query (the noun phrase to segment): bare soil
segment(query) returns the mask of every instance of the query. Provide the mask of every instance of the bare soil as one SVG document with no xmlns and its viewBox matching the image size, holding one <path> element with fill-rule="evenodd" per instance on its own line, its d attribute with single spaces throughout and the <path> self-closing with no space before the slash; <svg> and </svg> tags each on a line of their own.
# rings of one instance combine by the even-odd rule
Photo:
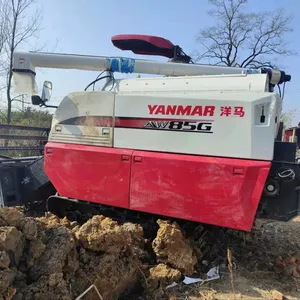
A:
<svg viewBox="0 0 300 300">
<path fill-rule="evenodd" d="M 173 221 L 157 220 L 155 229 L 150 234 L 146 224 L 119 223 L 101 215 L 95 216 L 83 224 L 68 221 L 46 213 L 44 217 L 28 217 L 18 208 L 1 208 L 0 213 L 0 299 L 49 300 L 74 300 L 92 286 L 97 287 L 89 290 L 81 299 L 125 300 L 132 299 L 142 300 L 153 299 L 187 299 L 191 300 L 202 299 L 210 300 L 217 299 L 300 299 L 300 218 L 285 223 L 263 220 L 257 220 L 252 232 L 247 233 L 190 223 L 182 225 Z M 212 266 L 219 266 L 221 278 L 215 281 L 186 285 L 182 283 L 184 276 L 205 278 L 206 273 Z M 172 282 L 177 282 L 177 286 L 166 289 Z"/>
<path fill-rule="evenodd" d="M 262 299 L 278 300 L 285 299 L 300 299 L 300 256 L 300 218 L 295 219 L 286 223 L 274 221 L 262 220 L 257 220 L 255 225 L 251 233 L 242 233 L 231 231 L 226 234 L 227 246 L 230 247 L 233 257 L 233 269 L 232 274 L 227 267 L 221 265 L 220 271 L 221 279 L 216 281 L 203 284 L 176 287 L 172 289 L 172 295 L 171 299 L 187 299 L 191 300 L 202 299 L 247 299 L 251 300 Z M 219 253 L 225 253 L 219 248 Z"/>
</svg>

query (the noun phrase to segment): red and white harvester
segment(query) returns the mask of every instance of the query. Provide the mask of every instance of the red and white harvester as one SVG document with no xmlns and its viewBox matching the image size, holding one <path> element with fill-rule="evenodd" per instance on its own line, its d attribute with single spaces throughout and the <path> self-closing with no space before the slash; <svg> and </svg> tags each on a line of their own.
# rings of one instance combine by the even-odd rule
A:
<svg viewBox="0 0 300 300">
<path fill-rule="evenodd" d="M 122 50 L 130 50 L 137 54 L 157 55 L 169 58 L 167 62 L 118 57 L 85 56 L 81 55 L 31 52 L 15 52 L 13 69 L 16 91 L 31 94 L 33 103 L 44 107 L 50 98 L 52 86 L 51 82 L 45 81 L 42 97 L 37 95 L 35 82 L 36 68 L 49 68 L 103 71 L 85 90 L 72 92 L 63 98 L 55 111 L 47 144 L 44 153 L 44 171 L 58 193 L 48 200 L 57 206 L 65 207 L 65 203 L 86 203 L 125 209 L 131 212 L 142 212 L 242 230 L 250 231 L 257 213 L 280 219 L 288 220 L 298 214 L 298 165 L 295 160 L 293 144 L 277 141 L 280 128 L 280 118 L 282 107 L 282 97 L 273 90 L 291 80 L 291 76 L 282 71 L 264 68 L 253 69 L 194 64 L 189 56 L 184 53 L 180 47 L 163 38 L 143 35 L 117 35 L 112 38 L 112 43 Z M 114 72 L 163 75 L 150 77 L 115 79 Z M 106 79 L 101 91 L 87 90 L 101 79 Z"/>
</svg>

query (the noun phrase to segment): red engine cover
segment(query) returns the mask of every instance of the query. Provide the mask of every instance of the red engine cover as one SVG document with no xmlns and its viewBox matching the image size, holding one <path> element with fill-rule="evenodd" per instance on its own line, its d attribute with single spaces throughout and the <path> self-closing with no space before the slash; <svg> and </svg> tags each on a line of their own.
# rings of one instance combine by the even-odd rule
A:
<svg viewBox="0 0 300 300">
<path fill-rule="evenodd" d="M 168 40 L 161 37 L 147 35 L 129 34 L 123 34 L 119 35 L 116 35 L 111 38 L 111 40 L 114 46 L 122 50 L 129 50 L 136 54 L 162 56 L 170 58 L 174 57 L 174 45 Z"/>
</svg>

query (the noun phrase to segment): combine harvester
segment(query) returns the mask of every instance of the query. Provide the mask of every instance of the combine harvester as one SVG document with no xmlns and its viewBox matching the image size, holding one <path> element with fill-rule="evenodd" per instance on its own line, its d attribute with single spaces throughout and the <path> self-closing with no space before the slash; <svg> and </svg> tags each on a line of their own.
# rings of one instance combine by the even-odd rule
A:
<svg viewBox="0 0 300 300">
<path fill-rule="evenodd" d="M 44 106 L 50 98 L 52 86 L 51 82 L 45 82 L 42 98 L 37 95 L 35 82 L 36 68 L 49 68 L 103 71 L 84 91 L 73 92 L 64 97 L 55 112 L 48 141 L 44 153 L 44 170 L 58 193 L 48 199 L 48 209 L 60 216 L 76 214 L 80 207 L 90 207 L 96 204 L 103 209 L 113 207 L 136 215 L 140 212 L 248 231 L 252 228 L 256 215 L 286 221 L 298 215 L 299 209 L 299 166 L 295 161 L 296 144 L 281 142 L 279 121 L 282 107 L 282 98 L 273 89 L 291 80 L 291 76 L 282 71 L 269 69 L 251 69 L 194 64 L 179 46 L 175 46 L 168 40 L 159 37 L 140 35 L 119 35 L 112 38 L 112 43 L 122 50 L 131 50 L 136 54 L 157 55 L 169 58 L 169 62 L 162 62 L 120 57 L 105 57 L 33 52 L 15 52 L 14 57 L 14 75 L 16 90 L 23 93 L 32 94 L 32 104 Z M 115 79 L 114 72 L 163 75 L 158 77 Z M 106 79 L 102 91 L 86 91 L 101 79 Z"/>
</svg>

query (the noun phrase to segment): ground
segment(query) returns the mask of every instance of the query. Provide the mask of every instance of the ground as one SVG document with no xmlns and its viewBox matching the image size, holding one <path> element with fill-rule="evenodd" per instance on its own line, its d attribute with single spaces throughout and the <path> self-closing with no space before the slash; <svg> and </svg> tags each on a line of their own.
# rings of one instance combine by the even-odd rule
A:
<svg viewBox="0 0 300 300">
<path fill-rule="evenodd" d="M 158 299 L 180 300 L 249 299 L 268 299 L 272 300 L 291 299 L 300 299 L 300 218 L 287 223 L 265 220 L 256 220 L 252 233 L 247 233 L 191 223 L 182 224 L 174 221 L 155 220 L 156 227 L 150 229 L 144 223 L 119 223 L 109 218 L 99 215 L 82 224 L 58 218 L 51 214 L 34 218 L 23 213 L 20 208 L 2 208 L 0 212 L 0 294 L 3 299 L 53 300 L 60 299 L 67 300 L 76 299 L 94 283 L 98 291 L 92 289 L 80 299 L 126 300 L 131 299 L 143 300 Z M 219 266 L 221 278 L 215 281 L 186 285 L 181 282 L 184 276 L 203 278 L 208 270 L 214 266 Z M 166 287 L 176 281 L 176 286 L 169 288 Z"/>
<path fill-rule="evenodd" d="M 220 271 L 221 275 L 221 279 L 217 281 L 202 285 L 196 285 L 180 288 L 174 288 L 173 293 L 176 300 L 187 299 L 191 300 L 202 299 L 252 299 L 300 299 L 300 280 L 291 274 L 289 268 L 282 268 L 275 262 L 281 258 L 287 260 L 300 250 L 300 217 L 287 223 L 264 220 L 257 220 L 252 232 L 242 237 L 234 237 L 235 233 L 230 237 L 233 241 L 231 250 L 234 257 L 233 280 L 233 286 L 229 270 L 224 268 Z M 281 294 L 285 297 L 278 296 Z"/>
</svg>

